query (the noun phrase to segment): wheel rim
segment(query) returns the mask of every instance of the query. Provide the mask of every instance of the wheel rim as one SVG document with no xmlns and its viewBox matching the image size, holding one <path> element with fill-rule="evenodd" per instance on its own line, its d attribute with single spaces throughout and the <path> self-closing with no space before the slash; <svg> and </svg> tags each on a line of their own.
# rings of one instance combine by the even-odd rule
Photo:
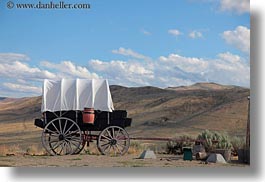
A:
<svg viewBox="0 0 265 182">
<path fill-rule="evenodd" d="M 82 135 L 82 141 L 79 147 L 74 153 L 75 154 L 80 154 L 81 152 L 84 148 L 87 142 L 86 141 L 84 138 L 85 134 L 85 132 L 83 132 Z"/>
<path fill-rule="evenodd" d="M 81 131 L 78 125 L 72 120 L 68 118 L 66 118 L 60 117 L 53 120 L 48 123 L 45 127 L 42 134 L 42 143 L 47 152 L 52 155 L 68 155 L 73 154 L 79 149 L 82 142 L 82 138 Z"/>
<path fill-rule="evenodd" d="M 123 128 L 116 126 L 112 126 L 108 127 L 101 132 L 98 138 L 98 143 L 97 145 L 99 150 L 103 155 L 116 156 L 124 155 L 128 150 L 130 145 L 130 141 L 128 133 Z"/>
</svg>

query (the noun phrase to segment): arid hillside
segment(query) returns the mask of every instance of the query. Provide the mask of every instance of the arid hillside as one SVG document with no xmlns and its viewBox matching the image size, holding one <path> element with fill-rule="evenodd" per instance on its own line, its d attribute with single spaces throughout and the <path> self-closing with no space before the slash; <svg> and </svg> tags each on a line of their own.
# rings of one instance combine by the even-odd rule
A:
<svg viewBox="0 0 265 182">
<path fill-rule="evenodd" d="M 197 83 L 197 84 L 185 87 L 178 87 L 162 89 L 154 87 L 136 87 L 130 88 L 119 86 L 111 86 L 111 91 L 115 109 L 126 109 L 133 120 L 132 127 L 126 128 L 131 136 L 166 137 L 172 137 L 185 134 L 196 135 L 205 129 L 220 131 L 224 131 L 232 135 L 245 135 L 247 118 L 249 89 L 233 86 L 225 86 L 212 83 Z M 41 109 L 41 97 L 33 97 L 29 98 L 21 98 L 17 99 L 7 98 L 0 99 L 0 144 L 21 143 L 28 141 L 28 143 L 40 143 L 41 129 L 37 128 L 33 125 L 34 118 L 41 116 L 40 107 Z"/>
<path fill-rule="evenodd" d="M 191 86 L 162 89 L 153 87 L 129 88 L 117 86 L 112 86 L 111 89 L 115 107 L 119 109 L 126 109 L 129 111 L 129 115 L 133 118 L 133 126 L 129 130 L 132 134 L 147 136 L 165 136 L 170 137 L 174 135 L 189 134 L 196 135 L 203 130 L 206 129 L 214 130 L 223 132 L 224 131 L 234 135 L 244 135 L 246 130 L 246 126 L 249 89 L 233 86 L 225 86 L 212 83 L 198 83 Z"/>
</svg>

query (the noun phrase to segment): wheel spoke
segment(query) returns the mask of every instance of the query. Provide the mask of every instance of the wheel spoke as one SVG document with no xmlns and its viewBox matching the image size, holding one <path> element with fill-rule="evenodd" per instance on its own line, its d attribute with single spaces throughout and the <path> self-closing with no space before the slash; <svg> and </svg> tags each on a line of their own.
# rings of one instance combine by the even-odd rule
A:
<svg viewBox="0 0 265 182">
<path fill-rule="evenodd" d="M 57 152 L 55 152 L 56 155 L 60 155 L 61 151 L 62 153 L 63 148 L 60 144 L 60 150 L 59 147 Z M 63 146 L 63 143 L 62 144 Z M 58 151 L 59 151 L 59 152 L 58 153 Z"/>
<path fill-rule="evenodd" d="M 69 141 L 72 145 L 76 146 L 77 149 L 81 144 L 80 142 L 71 140 L 66 140 Z"/>
<path fill-rule="evenodd" d="M 59 153 L 61 156 L 61 154 L 63 151 L 65 147 L 65 142 L 63 142 L 61 146 L 61 149 Z"/>
<path fill-rule="evenodd" d="M 55 150 L 60 146 L 62 142 L 60 140 L 56 145 L 52 146 L 53 148 L 51 149 Z M 55 146 L 56 146 L 56 147 L 55 148 Z"/>
<path fill-rule="evenodd" d="M 82 135 L 78 129 L 73 131 L 72 130 L 72 134 L 78 134 L 79 136 L 83 136 Z"/>
<path fill-rule="evenodd" d="M 74 145 L 78 148 L 79 146 L 72 141 L 74 140 L 70 140 L 66 139 L 66 141 L 67 141 Z"/>
<path fill-rule="evenodd" d="M 63 152 L 62 155 L 67 155 L 68 150 L 67 149 L 67 144 L 65 140 L 64 142 L 64 148 L 62 152 Z"/>
<path fill-rule="evenodd" d="M 117 142 L 116 144 L 122 147 L 126 147 L 126 145 L 123 145 Z"/>
<path fill-rule="evenodd" d="M 72 124 L 65 133 L 68 133 L 70 130 L 74 125 L 74 123 L 72 123 Z"/>
<path fill-rule="evenodd" d="M 116 134 L 116 137 L 115 138 L 117 139 L 121 130 L 119 129 L 121 128 L 119 128 Z"/>
<path fill-rule="evenodd" d="M 100 138 L 100 141 L 106 141 L 104 142 L 108 141 L 108 142 L 112 140 L 106 138 L 102 138 L 104 137 Z"/>
<path fill-rule="evenodd" d="M 121 155 L 122 153 L 116 144 L 115 146 L 118 150 Z"/>
<path fill-rule="evenodd" d="M 67 140 L 70 142 L 73 144 L 75 144 L 78 148 L 78 146 L 80 143 L 80 141 L 72 140 Z"/>
<path fill-rule="evenodd" d="M 76 146 L 77 149 L 80 145 L 77 144 L 72 141 L 68 141 L 73 145 Z"/>
<path fill-rule="evenodd" d="M 49 137 L 53 137 L 58 138 L 59 134 L 55 134 L 51 133 L 50 132 Z"/>
<path fill-rule="evenodd" d="M 78 137 L 64 137 L 67 139 L 74 140 L 79 142 L 80 140 L 80 138 Z"/>
<path fill-rule="evenodd" d="M 67 144 L 70 146 L 71 152 L 72 154 L 74 152 L 70 142 Z"/>
<path fill-rule="evenodd" d="M 56 133 L 56 132 L 51 130 L 47 128 L 44 130 L 47 130 L 52 133 L 58 135 L 58 133 Z"/>
<path fill-rule="evenodd" d="M 106 154 L 106 150 L 110 148 L 110 145 L 106 145 L 106 146 L 100 148 L 104 151 L 104 154 Z"/>
<path fill-rule="evenodd" d="M 111 138 L 115 138 L 115 134 L 114 127 L 112 127 L 112 132 L 113 136 L 112 134 L 113 137 Z"/>
<path fill-rule="evenodd" d="M 62 133 L 62 132 L 61 119 L 59 119 L 59 125 L 60 133 Z"/>
<path fill-rule="evenodd" d="M 79 130 L 75 130 L 75 131 L 70 132 L 64 136 L 67 136 L 79 133 Z"/>
<path fill-rule="evenodd" d="M 81 138 L 81 136 L 75 136 L 69 135 L 65 135 L 66 138 Z"/>
<path fill-rule="evenodd" d="M 112 140 L 106 136 L 102 135 L 102 137 L 103 137 L 109 141 Z"/>
<path fill-rule="evenodd" d="M 111 145 L 108 145 L 108 149 L 107 154 L 110 153 L 111 147 Z"/>
<path fill-rule="evenodd" d="M 106 144 L 99 145 L 102 147 L 110 144 L 111 143 L 104 143 Z"/>
<path fill-rule="evenodd" d="M 76 146 L 76 148 L 77 149 L 73 150 L 73 154 L 79 154 L 84 148 L 86 144 L 86 141 L 84 139 L 86 132 L 85 134 L 85 130 L 84 132 L 80 134 L 81 140 L 82 141 L 78 141 L 79 146 L 73 144 L 76 144 L 73 142 L 69 143 L 71 144 L 75 145 L 72 147 Z M 76 140 L 75 142 L 77 142 Z"/>
<path fill-rule="evenodd" d="M 70 144 L 68 143 L 70 142 L 65 142 L 66 146 L 66 154 L 70 154 L 72 153 L 72 148 Z M 69 151 L 69 153 L 67 152 Z M 67 146 L 68 146 L 68 147 L 67 148 Z M 70 149 L 70 152 L 69 150 Z"/>
<path fill-rule="evenodd" d="M 53 122 L 51 122 L 51 123 L 54 127 L 58 133 L 60 133 L 56 126 L 55 126 Z"/>
<path fill-rule="evenodd" d="M 108 130 L 108 128 L 106 131 L 108 135 L 112 140 L 113 138 Z"/>
<path fill-rule="evenodd" d="M 103 143 L 110 143 L 110 141 L 109 140 L 101 139 L 100 142 Z"/>
<path fill-rule="evenodd" d="M 59 141 L 54 141 L 56 140 L 52 141 L 49 141 L 49 143 L 54 143 Z"/>
<path fill-rule="evenodd" d="M 67 124 L 68 120 L 66 120 L 63 130 L 63 135 L 65 132 L 65 131 Z"/>
<path fill-rule="evenodd" d="M 114 152 L 114 156 L 116 156 L 116 150 L 114 146 L 113 145 L 111 146 Z"/>
</svg>

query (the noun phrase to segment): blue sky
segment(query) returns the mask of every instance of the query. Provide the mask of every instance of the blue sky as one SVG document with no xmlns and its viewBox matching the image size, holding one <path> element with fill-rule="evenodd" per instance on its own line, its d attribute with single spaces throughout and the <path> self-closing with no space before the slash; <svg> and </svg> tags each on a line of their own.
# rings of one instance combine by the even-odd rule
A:
<svg viewBox="0 0 265 182">
<path fill-rule="evenodd" d="M 41 95 L 41 81 L 46 78 L 52 79 L 69 78 L 104 78 L 109 80 L 110 84 L 118 84 L 126 86 L 138 86 L 151 85 L 161 87 L 188 85 L 198 82 L 210 81 L 222 84 L 229 84 L 249 87 L 250 74 L 249 55 L 249 39 L 250 27 L 249 0 L 169 0 L 165 1 L 137 0 L 89 0 L 68 1 L 64 3 L 90 3 L 91 9 L 85 9 L 50 10 L 44 9 L 9 9 L 5 6 L 8 1 L 0 1 L 0 74 L 1 78 L 0 89 L 0 96 L 18 97 L 22 96 Z M 21 0 L 13 3 L 33 3 L 38 1 L 27 1 Z M 56 4 L 60 1 L 52 1 Z M 46 3 L 51 1 L 40 1 Z"/>
</svg>

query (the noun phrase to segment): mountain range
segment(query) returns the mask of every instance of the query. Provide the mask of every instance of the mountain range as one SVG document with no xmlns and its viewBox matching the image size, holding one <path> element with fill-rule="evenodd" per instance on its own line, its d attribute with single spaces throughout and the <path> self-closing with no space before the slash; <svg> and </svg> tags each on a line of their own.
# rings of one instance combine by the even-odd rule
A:
<svg viewBox="0 0 265 182">
<path fill-rule="evenodd" d="M 173 137 L 185 134 L 195 136 L 202 131 L 206 129 L 222 132 L 226 132 L 231 135 L 244 136 L 246 132 L 246 127 L 248 112 L 248 97 L 250 93 L 250 89 L 236 86 L 224 85 L 213 83 L 199 83 L 189 86 L 163 88 L 165 89 L 150 86 L 142 87 L 126 87 L 115 85 L 110 86 L 110 88 L 115 109 L 123 109 L 128 111 L 128 116 L 132 118 L 132 126 L 126 129 L 131 136 L 138 137 Z M 39 142 L 39 138 L 41 133 L 40 129 L 34 127 L 34 118 L 41 117 L 41 96 L 36 97 L 18 98 L 0 98 L 0 135 L 1 143 L 7 144 L 10 142 L 15 143 L 20 140 L 23 142 L 22 138 L 26 138 L 34 142 Z"/>
</svg>

